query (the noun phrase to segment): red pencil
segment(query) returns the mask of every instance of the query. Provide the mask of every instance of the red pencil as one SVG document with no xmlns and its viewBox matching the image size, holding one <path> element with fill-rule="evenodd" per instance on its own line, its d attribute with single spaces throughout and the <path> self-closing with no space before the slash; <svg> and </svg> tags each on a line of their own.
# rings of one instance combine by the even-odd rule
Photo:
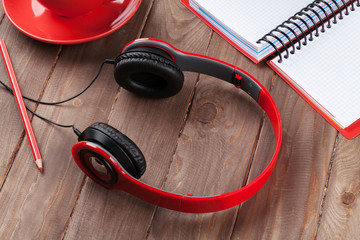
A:
<svg viewBox="0 0 360 240">
<path fill-rule="evenodd" d="M 0 46 L 2 55 L 12 87 L 17 104 L 22 120 L 31 148 L 34 159 L 37 166 L 43 173 L 42 159 L 38 145 L 33 131 L 32 127 L 22 95 L 18 83 L 10 58 L 6 45 L 4 40 L 0 39 Z"/>
</svg>

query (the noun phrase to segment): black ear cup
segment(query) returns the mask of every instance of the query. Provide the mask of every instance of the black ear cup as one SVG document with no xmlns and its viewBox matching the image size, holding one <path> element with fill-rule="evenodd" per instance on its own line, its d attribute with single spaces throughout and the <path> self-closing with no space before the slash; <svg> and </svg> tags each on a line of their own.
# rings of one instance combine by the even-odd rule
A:
<svg viewBox="0 0 360 240">
<path fill-rule="evenodd" d="M 88 141 L 99 144 L 102 147 L 111 153 L 126 171 L 132 176 L 136 178 L 140 178 L 145 171 L 146 167 L 146 162 L 141 150 L 137 147 L 135 143 L 126 136 L 116 129 L 107 124 L 103 123 L 94 123 L 84 131 L 83 131 L 79 137 L 79 141 Z"/>
<path fill-rule="evenodd" d="M 126 52 L 117 57 L 115 61 L 115 65 L 114 76 L 119 85 L 132 92 L 141 96 L 155 98 L 164 98 L 173 96 L 181 90 L 184 80 L 184 75 L 178 66 L 171 60 L 166 57 L 151 52 L 133 51 Z"/>
</svg>

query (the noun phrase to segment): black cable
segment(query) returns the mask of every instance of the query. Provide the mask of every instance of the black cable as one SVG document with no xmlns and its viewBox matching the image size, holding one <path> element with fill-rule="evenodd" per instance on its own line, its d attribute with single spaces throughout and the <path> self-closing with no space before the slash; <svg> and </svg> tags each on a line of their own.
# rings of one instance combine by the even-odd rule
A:
<svg viewBox="0 0 360 240">
<path fill-rule="evenodd" d="M 67 99 L 61 101 L 53 102 L 46 102 L 40 101 L 24 96 L 23 97 L 23 98 L 36 103 L 38 104 L 51 105 L 55 105 L 67 102 L 79 96 L 89 89 L 92 84 L 96 81 L 100 74 L 105 63 L 109 63 L 114 64 L 114 62 L 116 61 L 107 59 L 102 62 L 96 75 L 87 87 L 79 93 Z M 38 114 L 33 111 L 28 107 L 25 105 L 27 110 L 40 119 L 45 121 L 56 126 L 64 128 L 72 128 L 74 132 L 78 137 L 82 133 L 76 128 L 75 128 L 74 124 L 69 125 L 61 124 L 58 123 L 44 117 Z M 0 84 L 3 85 L 13 96 L 13 90 L 8 86 L 0 80 Z"/>
<path fill-rule="evenodd" d="M 57 123 L 42 116 L 38 114 L 33 111 L 27 106 L 25 106 L 27 110 L 37 117 L 40 118 L 40 119 L 52 124 L 60 127 L 67 128 L 74 128 L 74 124 L 70 125 L 65 125 Z"/>
<path fill-rule="evenodd" d="M 89 89 L 92 85 L 98 78 L 101 72 L 104 65 L 104 64 L 108 63 L 110 64 L 114 64 L 115 61 L 110 59 L 105 59 L 101 64 L 97 73 L 93 79 L 88 86 L 79 93 L 67 99 L 55 102 L 46 102 L 33 99 L 29 97 L 23 96 L 23 98 L 32 102 L 45 105 L 55 105 L 64 103 L 74 99 L 75 98 L 79 96 Z M 3 82 L 0 79 L 0 84 L 4 86 L 11 94 L 13 94 L 13 90 Z"/>
<path fill-rule="evenodd" d="M 30 112 L 35 116 L 42 120 L 43 120 L 51 124 L 55 125 L 59 127 L 66 128 L 72 128 L 74 132 L 78 137 L 81 133 L 77 128 L 75 128 L 74 124 L 70 125 L 66 125 L 57 123 L 38 114 L 33 111 L 28 107 L 26 105 L 26 109 Z"/>
</svg>

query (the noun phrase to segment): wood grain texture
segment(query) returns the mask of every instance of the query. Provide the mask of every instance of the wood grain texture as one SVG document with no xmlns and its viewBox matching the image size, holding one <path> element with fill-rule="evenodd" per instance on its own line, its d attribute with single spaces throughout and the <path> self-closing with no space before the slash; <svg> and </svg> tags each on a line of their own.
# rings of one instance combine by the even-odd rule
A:
<svg viewBox="0 0 360 240">
<path fill-rule="evenodd" d="M 359 165 L 360 153 L 359 146 L 360 142 L 360 138 L 358 137 L 352 140 L 349 140 L 339 135 L 339 139 L 334 156 L 333 163 L 325 200 L 324 207 L 319 229 L 317 235 L 318 239 L 359 239 L 360 233 L 359 227 L 360 217 L 360 163 Z"/>
<path fill-rule="evenodd" d="M 238 215 L 236 226 L 233 235 L 233 239 L 312 239 L 315 234 L 325 185 L 327 180 L 329 165 L 332 154 L 337 132 L 280 78 L 276 76 L 270 91 L 279 109 L 283 125 L 283 141 L 277 164 L 270 180 L 256 196 L 242 205 Z M 269 134 L 265 127 L 260 138 L 260 143 L 256 153 L 250 174 L 250 180 L 259 174 L 265 163 L 262 159 L 269 155 L 266 145 L 261 143 L 269 138 Z"/>
<path fill-rule="evenodd" d="M 64 232 L 84 179 L 83 173 L 78 169 L 71 156 L 71 147 L 76 141 L 76 136 L 69 130 L 60 129 L 38 119 L 33 119 L 33 126 L 36 131 L 40 147 L 44 160 L 44 174 L 42 175 L 32 167 L 29 157 L 32 153 L 26 144 L 22 145 L 2 188 L 0 198 L 1 225 L 0 229 L 1 239 L 20 239 L 25 236 L 31 239 L 47 239 L 60 238 Z M 135 29 L 144 23 L 149 5 L 145 2 L 131 21 L 126 24 L 122 31 L 103 39 L 86 44 L 64 47 L 58 59 L 54 70 L 45 88 L 44 94 L 42 99 L 46 101 L 53 101 L 66 98 L 75 94 L 85 87 L 97 72 L 97 67 L 105 58 L 114 57 L 115 51 L 120 52 L 119 48 L 129 41 L 137 37 L 138 33 Z M 112 76 L 111 67 L 106 67 L 100 78 L 87 93 L 67 104 L 58 107 L 40 106 L 37 111 L 40 114 L 60 123 L 76 123 L 79 129 L 83 129 L 94 121 L 106 121 L 115 98 L 118 88 Z M 28 73 L 40 68 L 36 66 L 32 66 Z M 51 64 L 46 71 L 47 74 L 51 69 Z M 32 51 L 36 52 L 40 51 L 32 47 Z M 37 62 L 42 57 L 36 57 Z M 43 52 L 47 48 L 43 47 Z"/>
</svg>

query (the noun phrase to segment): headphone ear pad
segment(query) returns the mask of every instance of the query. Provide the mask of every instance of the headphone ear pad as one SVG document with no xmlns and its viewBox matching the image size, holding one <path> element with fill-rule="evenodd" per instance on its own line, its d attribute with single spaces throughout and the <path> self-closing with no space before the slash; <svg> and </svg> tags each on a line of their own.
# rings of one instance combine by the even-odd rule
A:
<svg viewBox="0 0 360 240">
<path fill-rule="evenodd" d="M 184 75 L 178 66 L 171 60 L 165 57 L 153 53 L 137 51 L 123 53 L 115 59 L 115 64 L 114 77 L 118 84 L 129 91 L 130 91 L 141 96 L 155 98 L 164 98 L 173 96 L 181 90 L 184 80 Z"/>
<path fill-rule="evenodd" d="M 122 167 L 132 176 L 136 178 L 140 178 L 144 173 L 146 169 L 146 162 L 144 157 L 141 151 L 133 141 L 116 129 L 107 124 L 98 122 L 93 124 L 84 131 L 79 137 L 79 141 L 86 141 L 95 142 L 108 151 L 113 154 L 113 155 Z"/>
</svg>

